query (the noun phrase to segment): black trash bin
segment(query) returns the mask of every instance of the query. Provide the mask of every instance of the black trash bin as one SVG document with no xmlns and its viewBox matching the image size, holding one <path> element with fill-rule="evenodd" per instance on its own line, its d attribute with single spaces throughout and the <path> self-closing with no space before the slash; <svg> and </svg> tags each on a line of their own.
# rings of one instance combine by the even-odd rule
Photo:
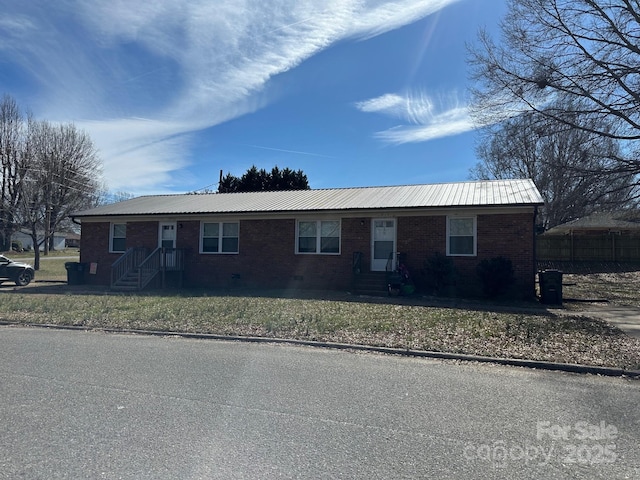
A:
<svg viewBox="0 0 640 480">
<path fill-rule="evenodd" d="M 561 305 L 563 293 L 562 290 L 563 272 L 558 270 L 547 270 L 539 272 L 540 295 L 541 303 L 548 304 Z"/>
<path fill-rule="evenodd" d="M 79 285 L 84 283 L 84 275 L 86 267 L 86 264 L 78 262 L 65 262 L 65 268 L 67 272 L 67 283 L 70 285 Z"/>
</svg>

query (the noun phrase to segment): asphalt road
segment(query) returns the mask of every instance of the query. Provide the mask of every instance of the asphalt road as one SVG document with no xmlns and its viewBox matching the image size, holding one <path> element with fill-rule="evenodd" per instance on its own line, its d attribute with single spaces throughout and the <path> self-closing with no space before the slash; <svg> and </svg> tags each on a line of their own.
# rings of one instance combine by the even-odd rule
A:
<svg viewBox="0 0 640 480">
<path fill-rule="evenodd" d="M 379 478 L 488 479 L 548 478 L 597 479 L 640 478 L 640 381 L 475 364 L 449 362 L 298 347 L 8 327 L 0 327 L 0 479 L 50 479 L 54 478 L 127 479 Z"/>
</svg>

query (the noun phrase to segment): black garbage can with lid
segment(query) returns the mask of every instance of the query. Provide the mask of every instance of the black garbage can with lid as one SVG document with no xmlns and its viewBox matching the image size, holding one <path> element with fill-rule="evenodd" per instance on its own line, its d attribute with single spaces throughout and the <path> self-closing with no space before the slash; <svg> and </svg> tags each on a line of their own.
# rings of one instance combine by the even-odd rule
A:
<svg viewBox="0 0 640 480">
<path fill-rule="evenodd" d="M 86 268 L 86 264 L 78 262 L 65 262 L 65 268 L 67 272 L 67 283 L 70 285 L 79 285 L 84 283 L 84 276 Z"/>
<path fill-rule="evenodd" d="M 562 290 L 563 272 L 558 270 L 545 270 L 539 272 L 540 298 L 542 303 L 546 304 L 561 305 L 563 293 Z"/>
</svg>

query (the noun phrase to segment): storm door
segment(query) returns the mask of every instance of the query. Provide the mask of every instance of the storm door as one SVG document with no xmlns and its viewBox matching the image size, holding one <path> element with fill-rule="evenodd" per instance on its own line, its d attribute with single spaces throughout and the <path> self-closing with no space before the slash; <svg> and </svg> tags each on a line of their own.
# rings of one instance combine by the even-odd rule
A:
<svg viewBox="0 0 640 480">
<path fill-rule="evenodd" d="M 371 271 L 378 271 L 393 270 L 395 266 L 396 234 L 396 220 L 391 218 L 384 219 L 372 219 L 372 258 Z"/>
<path fill-rule="evenodd" d="M 175 250 L 176 246 L 176 222 L 161 222 L 159 225 L 159 247 L 164 249 L 161 258 L 161 265 L 168 267 L 176 267 L 176 254 Z"/>
</svg>

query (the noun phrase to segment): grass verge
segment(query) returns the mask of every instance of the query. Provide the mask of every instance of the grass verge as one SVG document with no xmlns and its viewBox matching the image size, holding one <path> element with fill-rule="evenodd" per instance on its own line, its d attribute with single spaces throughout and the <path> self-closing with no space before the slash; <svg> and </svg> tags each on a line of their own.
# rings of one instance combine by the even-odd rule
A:
<svg viewBox="0 0 640 480">
<path fill-rule="evenodd" d="M 290 292 L 254 292 L 219 294 L 208 292 L 159 292 L 134 295 L 115 294 L 81 286 L 67 286 L 65 264 L 70 259 L 62 257 L 43 260 L 35 278 L 41 282 L 25 288 L 15 288 L 7 284 L 0 287 L 0 319 L 13 322 L 83 326 L 89 328 L 109 328 L 150 330 L 322 341 L 511 358 L 580 364 L 640 370 L 640 339 L 632 338 L 601 320 L 581 316 L 579 311 L 556 315 L 534 305 L 521 306 L 485 304 L 481 306 L 464 304 L 446 305 L 420 298 L 374 299 L 329 292 L 303 292 L 291 299 Z M 624 298 L 640 288 L 640 274 L 622 278 L 624 285 L 616 289 L 606 284 L 616 295 Z M 576 284 L 575 291 L 601 296 L 596 287 L 606 285 L 598 279 L 571 278 Z M 616 284 L 615 277 L 608 277 L 611 283 Z"/>
<path fill-rule="evenodd" d="M 564 289 L 564 298 L 578 299 L 581 302 L 589 303 L 589 301 L 605 301 L 617 305 L 623 305 L 632 306 L 640 308 L 640 271 L 630 271 L 626 272 L 596 273 L 582 275 L 574 274 L 565 274 L 562 281 L 568 285 Z"/>
<path fill-rule="evenodd" d="M 267 296 L 152 295 L 134 295 L 22 293 L 28 290 L 3 289 L 0 319 L 17 322 L 82 326 L 92 328 L 114 328 L 151 330 L 323 341 L 514 358 L 615 367 L 635 370 L 640 368 L 640 340 L 631 338 L 603 321 L 577 316 L 504 312 L 466 308 L 450 308 L 424 305 L 371 302 L 356 300 L 281 298 Z"/>
</svg>

